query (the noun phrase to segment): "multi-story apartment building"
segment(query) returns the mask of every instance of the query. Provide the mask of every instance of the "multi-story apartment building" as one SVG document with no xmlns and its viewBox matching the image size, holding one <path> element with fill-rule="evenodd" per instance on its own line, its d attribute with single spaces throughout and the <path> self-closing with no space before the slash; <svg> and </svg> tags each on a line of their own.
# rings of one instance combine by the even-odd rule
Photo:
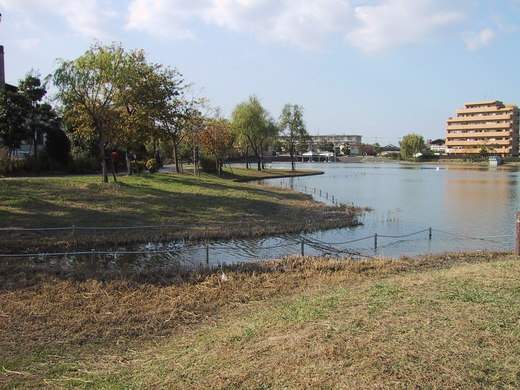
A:
<svg viewBox="0 0 520 390">
<path fill-rule="evenodd" d="M 519 150 L 519 108 L 514 105 L 505 105 L 500 101 L 485 101 L 473 103 L 466 103 L 464 108 L 457 110 L 455 118 L 448 118 L 446 132 L 446 144 L 448 156 L 465 156 L 478 155 L 485 152 L 491 155 L 496 155 L 504 157 L 513 156 L 518 156 Z"/>
</svg>

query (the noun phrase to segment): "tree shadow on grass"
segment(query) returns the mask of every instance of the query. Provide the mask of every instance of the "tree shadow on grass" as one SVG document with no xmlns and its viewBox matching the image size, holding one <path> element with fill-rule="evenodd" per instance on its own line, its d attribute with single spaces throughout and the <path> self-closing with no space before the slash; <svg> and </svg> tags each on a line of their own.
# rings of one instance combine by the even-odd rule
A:
<svg viewBox="0 0 520 390">
<path fill-rule="evenodd" d="M 296 192 L 288 191 L 273 187 L 272 189 L 266 189 L 259 184 L 245 183 L 239 183 L 225 184 L 214 182 L 210 182 L 193 176 L 161 174 L 153 177 L 149 176 L 143 176 L 143 179 L 158 181 L 168 184 L 178 183 L 178 184 L 194 186 L 210 190 L 236 191 L 246 193 L 252 195 L 264 196 L 277 199 L 290 200 L 310 200 L 313 198 L 308 195 Z M 209 180 L 218 180 L 220 179 L 216 176 Z"/>
<path fill-rule="evenodd" d="M 285 211 L 288 215 L 296 211 L 300 207 L 285 205 L 279 202 L 286 200 L 305 200 L 304 195 L 285 193 L 279 194 L 265 190 L 253 188 L 243 188 L 211 183 L 192 183 L 199 188 L 224 192 L 222 195 L 185 192 L 158 188 L 153 185 L 127 183 L 121 182 L 113 192 L 102 192 L 71 187 L 64 190 L 60 184 L 46 183 L 45 189 L 33 184 L 18 191 L 19 200 L 11 206 L 0 208 L 0 226 L 35 227 L 46 226 L 51 227 L 77 225 L 110 226 L 119 225 L 154 224 L 163 223 L 171 218 L 180 218 L 181 222 L 198 222 L 225 221 L 240 214 L 248 215 L 252 218 L 258 218 Z M 167 179 L 165 183 L 172 184 L 177 179 Z M 245 192 L 255 197 L 237 196 Z"/>
</svg>

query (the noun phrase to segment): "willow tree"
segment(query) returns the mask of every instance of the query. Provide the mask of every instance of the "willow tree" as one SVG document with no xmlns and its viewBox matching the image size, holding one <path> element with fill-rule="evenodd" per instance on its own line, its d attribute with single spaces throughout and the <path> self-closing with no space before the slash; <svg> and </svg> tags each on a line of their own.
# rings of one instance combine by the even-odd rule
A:
<svg viewBox="0 0 520 390">
<path fill-rule="evenodd" d="M 403 137 L 400 143 L 400 153 L 402 159 L 408 159 L 413 158 L 416 154 L 424 151 L 425 147 L 425 143 L 424 138 L 420 135 L 412 133 Z"/>
<path fill-rule="evenodd" d="M 269 143 L 275 138 L 278 132 L 278 128 L 269 116 L 267 112 L 256 97 L 252 96 L 247 101 L 240 104 L 234 109 L 231 122 L 233 131 L 236 137 L 239 142 L 246 143 L 248 148 L 253 152 L 257 160 L 257 170 L 262 170 L 264 166 L 264 152 Z"/>
<path fill-rule="evenodd" d="M 64 106 L 64 116 L 68 123 L 77 131 L 93 136 L 96 140 L 103 182 L 108 182 L 107 166 L 106 162 L 107 148 L 114 145 L 115 141 L 121 138 L 121 127 L 123 111 L 120 103 L 121 97 L 131 90 L 131 78 L 127 78 L 136 63 L 134 57 L 120 46 L 116 45 L 106 46 L 94 45 L 80 57 L 71 61 L 61 61 L 58 68 L 54 74 L 54 82 L 58 90 L 58 96 Z"/>
<path fill-rule="evenodd" d="M 297 105 L 286 104 L 283 109 L 279 121 L 279 125 L 281 132 L 284 136 L 284 142 L 289 152 L 291 160 L 291 167 L 294 172 L 295 169 L 295 158 L 296 146 L 305 142 L 308 137 L 308 135 L 303 118 L 303 109 L 301 106 Z"/>
</svg>

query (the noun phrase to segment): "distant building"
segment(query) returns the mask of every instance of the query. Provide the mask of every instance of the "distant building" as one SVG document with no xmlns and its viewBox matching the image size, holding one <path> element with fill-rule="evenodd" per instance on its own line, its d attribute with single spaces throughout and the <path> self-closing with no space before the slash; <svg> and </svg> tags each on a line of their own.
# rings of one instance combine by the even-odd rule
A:
<svg viewBox="0 0 520 390">
<path fill-rule="evenodd" d="M 362 136 L 358 135 L 339 135 L 310 135 L 310 144 L 309 146 L 310 150 L 315 150 L 319 149 L 319 145 L 328 144 L 332 144 L 335 150 L 349 150 L 350 155 L 359 155 L 362 142 Z"/>
<path fill-rule="evenodd" d="M 444 139 L 438 139 L 434 140 L 428 140 L 427 145 L 427 146 L 433 153 L 437 155 L 441 155 L 446 154 L 447 146 L 446 148 L 446 143 Z"/>
<path fill-rule="evenodd" d="M 451 156 L 473 156 L 485 153 L 504 157 L 511 156 L 518 156 L 519 148 L 519 108 L 514 105 L 505 105 L 500 101 L 485 101 L 474 103 L 466 103 L 463 109 L 457 110 L 456 117 L 447 119 L 446 140 L 447 154 Z"/>
</svg>

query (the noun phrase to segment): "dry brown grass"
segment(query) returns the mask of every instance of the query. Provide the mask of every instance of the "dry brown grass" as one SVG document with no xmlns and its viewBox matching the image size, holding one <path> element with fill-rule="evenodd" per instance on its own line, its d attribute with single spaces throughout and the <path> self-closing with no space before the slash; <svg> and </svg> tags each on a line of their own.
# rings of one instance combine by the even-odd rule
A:
<svg viewBox="0 0 520 390">
<path fill-rule="evenodd" d="M 22 287 L 0 291 L 0 370 L 0 382 L 8 386 L 35 387 L 47 385 L 54 387 L 144 388 L 386 388 L 393 387 L 460 388 L 493 387 L 513 388 L 519 385 L 520 333 L 518 325 L 520 296 L 520 264 L 516 258 L 502 254 L 467 254 L 384 261 L 358 261 L 294 258 L 225 270 L 228 281 L 223 282 L 219 273 L 186 274 L 162 283 L 123 280 L 106 282 L 26 276 L 22 271 L 12 275 Z M 27 286 L 27 279 L 39 280 Z"/>
</svg>

